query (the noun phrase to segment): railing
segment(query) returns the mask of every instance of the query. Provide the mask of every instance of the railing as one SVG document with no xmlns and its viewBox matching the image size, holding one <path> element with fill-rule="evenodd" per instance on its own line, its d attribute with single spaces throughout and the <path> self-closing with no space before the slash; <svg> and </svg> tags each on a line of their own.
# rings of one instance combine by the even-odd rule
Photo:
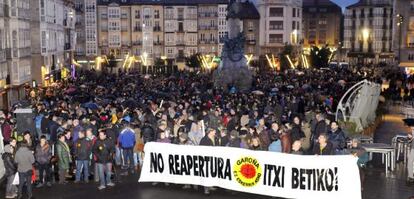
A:
<svg viewBox="0 0 414 199">
<path fill-rule="evenodd" d="M 218 13 L 216 12 L 201 12 L 197 15 L 200 17 L 218 17 Z"/>
<path fill-rule="evenodd" d="M 138 46 L 136 45 L 142 45 L 142 41 L 134 41 L 133 40 L 132 45 Z"/>
<path fill-rule="evenodd" d="M 163 45 L 163 42 L 161 41 L 154 41 L 154 45 Z"/>
<path fill-rule="evenodd" d="M 179 46 L 184 46 L 185 44 L 185 42 L 183 41 L 176 41 L 176 45 Z"/>
<path fill-rule="evenodd" d="M 133 29 L 134 32 L 141 32 L 142 30 L 143 29 L 139 26 L 135 26 Z"/>
</svg>

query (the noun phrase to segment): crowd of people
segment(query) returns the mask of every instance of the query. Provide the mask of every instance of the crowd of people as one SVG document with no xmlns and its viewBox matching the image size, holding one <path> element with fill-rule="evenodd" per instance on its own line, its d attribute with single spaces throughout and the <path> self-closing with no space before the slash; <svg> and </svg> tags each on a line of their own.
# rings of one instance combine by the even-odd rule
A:
<svg viewBox="0 0 414 199">
<path fill-rule="evenodd" d="M 184 72 L 170 75 L 143 75 L 133 71 L 121 72 L 115 74 L 101 73 L 91 70 L 79 71 L 76 78 L 54 83 L 46 88 L 33 88 L 28 95 L 28 100 L 36 115 L 34 119 L 35 131 L 16 132 L 12 111 L 0 113 L 0 122 L 5 144 L 5 152 L 2 157 L 5 163 L 7 182 L 6 198 L 21 198 L 25 186 L 28 197 L 32 197 L 32 182 L 36 182 L 36 188 L 53 186 L 55 179 L 60 184 L 66 184 L 72 175 L 75 183 L 94 181 L 99 183 L 98 190 L 115 186 L 113 180 L 115 167 L 121 168 L 122 172 L 115 175 L 131 175 L 137 173 L 142 163 L 144 145 L 148 142 L 158 142 L 188 145 L 223 146 L 304 155 L 327 155 L 342 154 L 350 148 L 355 148 L 350 152 L 361 157 L 361 168 L 365 163 L 363 149 L 358 146 L 357 140 L 353 140 L 351 145 L 347 144 L 347 133 L 343 131 L 333 116 L 337 103 L 350 86 L 364 79 L 380 82 L 381 73 L 376 69 L 343 69 L 288 71 L 281 73 L 266 73 L 255 75 L 252 85 L 252 92 L 244 93 L 237 92 L 237 88 L 231 85 L 227 88 L 214 88 L 209 74 L 200 74 Z M 13 182 L 17 173 L 19 177 L 18 190 Z M 209 195 L 211 189 L 205 187 L 204 192 Z"/>
</svg>

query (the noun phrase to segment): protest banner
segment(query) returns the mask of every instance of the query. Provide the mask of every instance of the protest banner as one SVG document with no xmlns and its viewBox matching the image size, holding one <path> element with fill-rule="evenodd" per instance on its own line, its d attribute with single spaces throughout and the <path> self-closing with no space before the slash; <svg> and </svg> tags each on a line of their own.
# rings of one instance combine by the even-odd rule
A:
<svg viewBox="0 0 414 199">
<path fill-rule="evenodd" d="M 361 194 L 359 172 L 357 165 L 357 159 L 351 155 L 325 156 L 304 156 L 262 151 L 254 151 L 236 148 L 178 145 L 159 143 L 147 143 L 144 148 L 145 156 L 139 182 L 163 182 L 181 184 L 191 184 L 209 187 L 220 187 L 231 190 L 277 197 L 304 199 L 361 199 Z"/>
</svg>

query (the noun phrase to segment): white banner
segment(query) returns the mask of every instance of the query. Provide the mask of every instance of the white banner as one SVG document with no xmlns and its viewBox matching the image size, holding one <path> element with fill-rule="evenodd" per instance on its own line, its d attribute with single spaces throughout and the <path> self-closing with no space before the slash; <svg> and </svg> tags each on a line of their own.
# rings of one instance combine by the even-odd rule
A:
<svg viewBox="0 0 414 199">
<path fill-rule="evenodd" d="M 276 197 L 304 199 L 361 199 L 360 178 L 356 158 L 350 155 L 326 156 L 304 156 L 262 151 L 253 151 L 244 149 L 225 147 L 187 146 L 159 143 L 147 143 L 144 150 L 145 156 L 139 182 L 165 182 L 179 184 L 191 184 L 212 187 L 221 187 L 227 189 Z"/>
</svg>

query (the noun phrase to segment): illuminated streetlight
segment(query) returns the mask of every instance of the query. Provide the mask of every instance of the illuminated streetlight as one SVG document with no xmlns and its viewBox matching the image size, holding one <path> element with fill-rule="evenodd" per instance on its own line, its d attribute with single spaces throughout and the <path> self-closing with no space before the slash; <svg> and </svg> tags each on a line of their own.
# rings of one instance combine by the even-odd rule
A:
<svg viewBox="0 0 414 199">
<path fill-rule="evenodd" d="M 362 33 L 363 41 L 367 41 L 369 37 L 370 33 L 369 29 L 365 28 L 363 30 L 362 28 Z"/>
</svg>

